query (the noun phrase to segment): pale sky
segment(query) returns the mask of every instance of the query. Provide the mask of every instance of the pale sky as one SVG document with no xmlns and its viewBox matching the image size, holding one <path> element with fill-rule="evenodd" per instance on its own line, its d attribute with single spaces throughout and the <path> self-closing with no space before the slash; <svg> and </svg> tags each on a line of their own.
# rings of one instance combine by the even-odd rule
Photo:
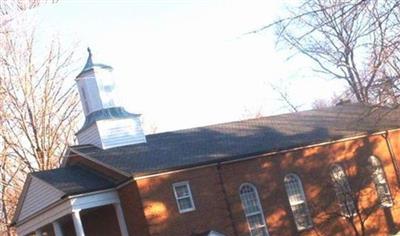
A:
<svg viewBox="0 0 400 236">
<path fill-rule="evenodd" d="M 308 109 L 313 101 L 318 98 L 330 98 L 335 90 L 340 92 L 341 84 L 325 80 L 319 75 L 312 73 L 310 61 L 297 57 L 288 61 L 288 51 L 277 50 L 275 46 L 276 41 L 273 29 L 259 34 L 242 35 L 270 23 L 283 13 L 285 1 L 251 0 L 242 1 L 202 0 L 184 0 L 78 1 L 69 0 L 35 10 L 41 22 L 41 30 L 58 33 L 63 41 L 69 43 L 78 41 L 80 46 L 76 49 L 83 68 L 87 56 L 86 47 L 90 46 L 97 62 L 105 63 L 114 67 L 114 74 L 124 106 L 128 111 L 142 114 L 145 130 L 150 131 L 151 127 L 157 127 L 157 132 L 187 128 L 248 118 L 258 112 L 267 115 L 287 112 L 276 93 L 271 89 L 269 82 L 278 85 L 284 84 L 291 99 L 303 109 Z"/>
</svg>

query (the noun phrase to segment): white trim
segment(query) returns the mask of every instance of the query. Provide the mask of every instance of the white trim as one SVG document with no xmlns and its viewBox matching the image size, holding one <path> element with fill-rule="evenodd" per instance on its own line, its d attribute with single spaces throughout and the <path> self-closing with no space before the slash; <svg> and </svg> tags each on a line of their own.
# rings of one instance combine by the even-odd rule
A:
<svg viewBox="0 0 400 236">
<path fill-rule="evenodd" d="M 85 236 L 84 230 L 80 215 L 80 210 L 74 210 L 72 213 L 72 217 L 75 230 L 76 236 Z"/>
<path fill-rule="evenodd" d="M 52 223 L 53 229 L 55 236 L 63 236 L 63 232 L 61 227 L 59 223 L 60 222 L 55 221 Z"/>
<path fill-rule="evenodd" d="M 72 207 L 73 210 L 81 210 L 112 204 L 116 203 L 120 203 L 119 198 L 117 192 L 113 191 L 114 192 L 108 192 L 97 194 L 86 196 L 77 197 L 70 200 Z"/>
<path fill-rule="evenodd" d="M 113 188 L 109 188 L 109 189 L 100 190 L 91 192 L 78 194 L 69 196 L 66 198 L 70 199 L 86 196 L 88 196 L 100 194 L 110 192 L 112 192 L 117 191 Z"/>
<path fill-rule="evenodd" d="M 117 218 L 119 224 L 121 235 L 122 236 L 129 236 L 129 235 L 127 227 L 124 216 L 122 208 L 120 203 L 115 203 L 113 204 Z"/>
<path fill-rule="evenodd" d="M 172 174 L 183 172 L 193 170 L 210 167 L 219 165 L 217 164 L 219 163 L 210 163 L 212 164 L 208 164 L 191 167 L 175 170 L 167 171 L 159 173 L 146 175 L 141 176 L 133 177 L 133 180 L 139 180 L 144 179 L 161 176 L 163 175 L 167 175 Z"/>
<path fill-rule="evenodd" d="M 193 199 L 189 183 L 188 181 L 181 181 L 183 182 L 179 182 L 172 184 L 173 190 L 179 213 L 184 213 L 196 210 Z M 191 208 L 183 209 L 180 208 L 180 206 L 179 201 L 182 199 L 187 199 L 188 197 L 190 201 L 192 206 Z M 180 186 L 184 186 L 186 187 L 188 191 L 188 195 L 186 196 L 178 196 L 177 194 L 176 187 L 182 187 Z"/>
</svg>

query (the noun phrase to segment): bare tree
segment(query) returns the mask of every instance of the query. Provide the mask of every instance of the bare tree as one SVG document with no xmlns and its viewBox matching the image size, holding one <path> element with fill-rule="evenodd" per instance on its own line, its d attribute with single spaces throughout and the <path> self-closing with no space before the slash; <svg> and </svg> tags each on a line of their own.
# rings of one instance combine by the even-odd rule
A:
<svg viewBox="0 0 400 236">
<path fill-rule="evenodd" d="M 386 104 L 397 104 L 400 92 L 398 87 L 400 75 L 399 65 L 400 45 L 400 1 L 396 0 L 369 1 L 361 0 L 356 1 L 348 0 L 308 0 L 300 2 L 301 4 L 288 10 L 290 16 L 274 23 L 277 27 L 277 31 L 279 43 L 284 43 L 312 60 L 316 65 L 316 71 L 323 73 L 330 78 L 344 80 L 348 86 L 351 98 L 361 103 Z"/>
<path fill-rule="evenodd" d="M 73 66 L 74 52 L 73 47 L 63 47 L 60 41 L 55 36 L 47 40 L 39 36 L 31 22 L 29 28 L 21 24 L 22 19 L 14 19 L 18 12 L 37 6 L 44 1 L 5 1 L 0 4 L 0 15 L 8 17 L 1 18 L 0 31 L 0 133 L 0 234 L 14 235 L 13 229 L 8 226 L 13 215 L 22 186 L 28 172 L 56 168 L 60 162 L 60 158 L 69 144 L 73 143 L 73 135 L 80 112 L 78 95 L 73 86 Z"/>
<path fill-rule="evenodd" d="M 4 109 L 7 119 L 2 122 L 7 131 L 2 136 L 3 140 L 11 149 L 26 165 L 30 171 L 49 169 L 58 165 L 58 160 L 53 157 L 58 156 L 66 149 L 66 144 L 70 142 L 73 135 L 74 124 L 78 115 L 77 108 L 79 101 L 72 83 L 68 83 L 68 79 L 72 80 L 70 68 L 73 56 L 73 50 L 63 49 L 58 41 L 52 40 L 44 49 L 35 47 L 36 36 L 34 30 L 25 33 L 21 36 L 8 32 L 1 36 L 2 45 L 6 47 L 5 53 L 0 55 L 1 64 L 0 71 L 4 93 Z M 18 36 L 22 42 L 16 40 Z"/>
<path fill-rule="evenodd" d="M 372 234 L 366 226 L 368 221 L 377 211 L 382 209 L 390 211 L 390 207 L 392 207 L 393 203 L 387 182 L 381 164 L 371 159 L 364 169 L 358 171 L 355 175 L 347 176 L 345 171 L 340 165 L 333 165 L 330 170 L 330 179 L 332 180 L 322 187 L 321 193 L 325 196 L 329 196 L 333 197 L 325 200 L 316 205 L 311 205 L 312 210 L 324 213 L 319 216 L 323 223 L 319 225 L 321 229 L 333 222 L 341 221 L 348 225 L 352 229 L 353 235 L 360 236 Z M 367 206 L 362 202 L 373 197 L 375 194 L 377 198 L 375 202 Z M 394 232 L 398 229 L 392 229 Z"/>
<path fill-rule="evenodd" d="M 10 236 L 15 234 L 14 230 L 9 224 L 17 202 L 17 197 L 20 192 L 22 188 L 22 184 L 25 176 L 24 165 L 13 157 L 10 153 L 7 145 L 3 145 L 0 154 L 0 211 L 0 234 Z"/>
<path fill-rule="evenodd" d="M 349 97 L 350 96 L 346 93 L 338 95 L 339 94 L 332 94 L 334 95 L 327 99 L 315 99 L 311 105 L 311 107 L 314 109 L 319 109 L 331 107 L 351 102 L 349 99 L 344 99 L 347 97 Z"/>
<path fill-rule="evenodd" d="M 31 9 L 39 6 L 40 5 L 47 3 L 55 3 L 59 1 L 57 0 L 4 0 L 0 2 L 0 15 L 5 15 L 14 14 L 14 13 L 23 11 Z"/>
<path fill-rule="evenodd" d="M 283 83 L 280 84 L 282 85 L 276 85 L 272 83 L 269 83 L 269 85 L 278 96 L 278 98 L 281 104 L 290 111 L 293 112 L 298 112 L 300 107 L 300 105 L 296 105 L 292 99 L 290 97 L 287 91 L 287 89 Z"/>
</svg>

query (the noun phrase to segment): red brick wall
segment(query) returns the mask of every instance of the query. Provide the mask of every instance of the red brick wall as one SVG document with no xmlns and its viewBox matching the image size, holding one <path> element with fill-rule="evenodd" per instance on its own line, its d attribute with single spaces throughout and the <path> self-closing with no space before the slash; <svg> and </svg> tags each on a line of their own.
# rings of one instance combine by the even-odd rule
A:
<svg viewBox="0 0 400 236">
<path fill-rule="evenodd" d="M 90 236 L 121 236 L 117 217 L 113 205 L 108 205 L 101 207 L 87 210 L 81 213 L 82 221 L 85 231 L 85 235 Z"/>
<path fill-rule="evenodd" d="M 212 229 L 228 235 L 235 235 L 234 230 L 240 236 L 249 235 L 238 192 L 241 184 L 247 182 L 254 184 L 258 190 L 269 230 L 271 235 L 294 235 L 298 233 L 293 221 L 283 182 L 284 176 L 289 173 L 296 173 L 302 180 L 305 192 L 312 215 L 314 226 L 311 230 L 300 232 L 304 235 L 332 235 L 336 233 L 343 235 L 354 235 L 351 227 L 343 218 L 337 217 L 330 213 L 338 210 L 334 192 L 329 182 L 329 169 L 332 164 L 337 163 L 342 165 L 348 175 L 350 184 L 354 191 L 360 193 L 359 204 L 362 209 L 377 206 L 377 198 L 374 185 L 368 177 L 367 160 L 370 155 L 375 155 L 380 159 L 384 168 L 394 201 L 393 207 L 385 210 L 381 208 L 374 209 L 365 224 L 369 235 L 384 235 L 389 233 L 391 228 L 400 226 L 400 193 L 392 161 L 384 138 L 380 134 L 372 137 L 337 143 L 270 156 L 266 156 L 244 161 L 222 165 L 220 171 L 227 194 L 223 194 L 221 182 L 218 176 L 218 170 L 217 166 L 212 166 L 138 180 L 137 185 L 139 189 L 150 235 L 186 235 Z M 181 214 L 178 211 L 171 184 L 181 181 L 189 181 L 197 210 Z M 400 137 L 399 132 L 392 132 L 390 138 L 395 154 L 400 157 Z"/>
<path fill-rule="evenodd" d="M 131 236 L 148 236 L 149 234 L 146 219 L 144 215 L 143 207 L 141 201 L 136 182 L 134 182 L 126 185 L 119 189 L 118 190 L 119 197 L 121 202 L 121 206 L 123 209 L 124 214 L 126 223 L 128 228 L 128 231 Z"/>
<path fill-rule="evenodd" d="M 158 177 L 139 180 L 138 185 L 142 199 L 145 214 L 151 235 L 190 235 L 193 233 L 199 233 L 209 229 L 214 229 L 226 235 L 233 235 L 233 231 L 231 227 L 231 223 L 228 216 L 226 206 L 218 176 L 215 167 L 211 167 L 170 175 L 165 175 Z M 191 212 L 180 214 L 178 210 L 174 194 L 172 190 L 172 184 L 180 181 L 189 181 L 194 200 L 196 210 Z"/>
</svg>

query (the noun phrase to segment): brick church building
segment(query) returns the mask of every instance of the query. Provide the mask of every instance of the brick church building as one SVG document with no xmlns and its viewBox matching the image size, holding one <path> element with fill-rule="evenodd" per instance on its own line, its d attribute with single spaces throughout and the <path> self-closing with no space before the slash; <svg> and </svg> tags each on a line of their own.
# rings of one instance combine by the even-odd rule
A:
<svg viewBox="0 0 400 236">
<path fill-rule="evenodd" d="M 129 113 L 115 100 L 112 66 L 94 63 L 90 52 L 83 70 L 76 79 L 86 119 L 82 128 L 76 133 L 79 145 L 69 147 L 63 158 L 62 166 L 57 169 L 32 173 L 28 175 L 13 221 L 19 236 L 33 235 L 154 236 L 193 236 L 197 235 L 230 236 L 303 235 L 357 235 L 395 235 L 400 229 L 400 110 L 355 104 L 344 104 L 329 108 L 259 118 L 163 133 L 144 135 L 138 115 Z"/>
</svg>

